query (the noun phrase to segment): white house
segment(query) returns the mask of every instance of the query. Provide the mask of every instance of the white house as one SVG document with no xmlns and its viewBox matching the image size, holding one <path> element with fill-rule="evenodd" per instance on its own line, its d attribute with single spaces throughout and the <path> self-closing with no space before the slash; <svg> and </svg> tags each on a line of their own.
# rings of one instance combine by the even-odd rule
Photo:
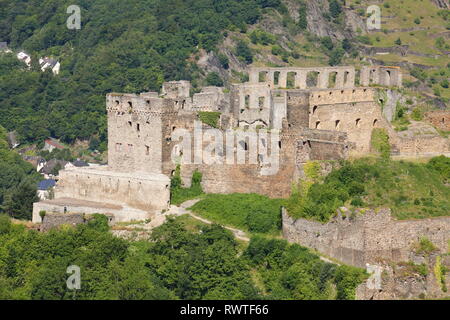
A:
<svg viewBox="0 0 450 320">
<path fill-rule="evenodd" d="M 60 68 L 60 63 L 54 59 L 48 57 L 44 57 L 39 59 L 39 63 L 41 67 L 41 71 L 45 71 L 46 69 L 50 68 L 54 74 L 59 74 Z"/>
<path fill-rule="evenodd" d="M 17 54 L 17 58 L 25 63 L 29 68 L 31 65 L 31 57 L 26 53 L 22 51 Z"/>
</svg>

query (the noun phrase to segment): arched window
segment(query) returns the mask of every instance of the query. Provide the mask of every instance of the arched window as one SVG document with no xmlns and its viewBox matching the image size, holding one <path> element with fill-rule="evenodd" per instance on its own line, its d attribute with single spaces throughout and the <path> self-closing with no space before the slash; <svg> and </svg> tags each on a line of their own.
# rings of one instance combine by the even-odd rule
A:
<svg viewBox="0 0 450 320">
<path fill-rule="evenodd" d="M 315 125 L 315 128 L 318 129 L 320 128 L 320 123 L 322 122 L 318 121 L 317 121 Z"/>
<path fill-rule="evenodd" d="M 355 124 L 357 128 L 359 128 L 361 123 L 361 119 L 359 118 L 357 119 L 356 120 Z"/>
<path fill-rule="evenodd" d="M 377 127 L 376 126 L 378 122 L 377 118 L 376 120 L 375 118 L 373 122 L 373 127 Z"/>
</svg>

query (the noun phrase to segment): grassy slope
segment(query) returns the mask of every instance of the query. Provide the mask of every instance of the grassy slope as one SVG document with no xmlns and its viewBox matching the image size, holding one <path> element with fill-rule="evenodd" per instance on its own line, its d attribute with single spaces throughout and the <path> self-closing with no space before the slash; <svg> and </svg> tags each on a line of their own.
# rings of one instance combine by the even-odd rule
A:
<svg viewBox="0 0 450 320">
<path fill-rule="evenodd" d="M 399 219 L 422 218 L 450 215 L 450 188 L 444 185 L 440 176 L 436 171 L 428 169 L 425 164 L 399 161 L 392 161 L 386 164 L 380 162 L 373 165 L 379 168 L 382 173 L 379 178 L 369 180 L 366 186 L 367 195 L 363 197 L 365 201 L 371 207 L 390 207 L 395 217 Z"/>
<path fill-rule="evenodd" d="M 192 211 L 205 218 L 220 224 L 237 228 L 247 232 L 258 232 L 269 233 L 276 236 L 279 233 L 280 211 L 282 200 L 278 199 L 270 199 L 264 196 L 253 194 L 235 194 L 226 195 L 218 194 L 209 194 L 205 195 L 204 199 L 199 202 L 192 207 Z M 248 217 L 253 214 L 261 216 L 262 222 L 250 218 Z M 261 222 L 264 225 L 260 226 Z"/>
</svg>

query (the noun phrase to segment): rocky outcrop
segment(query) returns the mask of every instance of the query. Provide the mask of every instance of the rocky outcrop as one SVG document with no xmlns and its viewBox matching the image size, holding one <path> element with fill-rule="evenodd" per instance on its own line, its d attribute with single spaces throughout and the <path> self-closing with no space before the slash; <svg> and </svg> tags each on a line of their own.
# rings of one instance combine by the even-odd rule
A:
<svg viewBox="0 0 450 320">
<path fill-rule="evenodd" d="M 441 299 L 449 296 L 447 289 L 450 284 L 450 277 L 439 275 L 436 271 L 441 267 L 450 268 L 450 257 L 445 255 L 441 255 L 435 252 L 430 254 L 418 254 L 411 252 L 411 261 L 400 263 L 382 263 L 377 266 L 368 266 L 367 270 L 371 275 L 369 279 L 364 283 L 358 286 L 356 290 L 356 298 L 360 300 L 394 300 L 417 299 Z M 439 264 L 439 268 L 435 267 Z"/>
</svg>

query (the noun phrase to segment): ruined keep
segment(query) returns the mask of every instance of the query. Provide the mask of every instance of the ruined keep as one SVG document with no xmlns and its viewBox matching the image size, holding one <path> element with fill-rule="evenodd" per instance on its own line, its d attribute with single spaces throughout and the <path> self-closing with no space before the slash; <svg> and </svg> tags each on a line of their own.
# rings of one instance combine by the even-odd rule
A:
<svg viewBox="0 0 450 320">
<path fill-rule="evenodd" d="M 125 94 L 111 93 L 106 96 L 106 106 L 108 121 L 108 166 L 66 169 L 60 172 L 60 179 L 55 189 L 55 199 L 34 203 L 33 222 L 41 222 L 39 212 L 43 210 L 59 213 L 74 212 L 114 214 L 115 221 L 142 220 L 169 207 L 170 200 L 170 177 L 179 163 L 184 184 L 189 187 L 193 171 L 198 170 L 203 174 L 202 187 L 207 193 L 258 193 L 273 197 L 288 197 L 291 191 L 291 184 L 302 176 L 303 164 L 310 160 L 337 160 L 369 152 L 372 128 L 388 126 L 375 99 L 375 89 L 370 84 L 401 86 L 401 74 L 399 68 L 381 67 L 364 67 L 359 74 L 364 86 L 356 86 L 356 71 L 354 67 L 319 67 L 315 68 L 253 68 L 249 70 L 249 82 L 231 85 L 229 89 L 214 87 L 206 87 L 191 96 L 191 84 L 187 81 L 173 81 L 164 83 L 161 92 L 149 92 L 138 94 Z M 211 124 L 200 123 L 202 114 L 217 114 L 216 131 L 211 131 Z M 213 161 L 203 161 L 206 154 L 214 154 Z M 212 142 L 222 142 L 223 148 L 211 147 Z"/>
</svg>

